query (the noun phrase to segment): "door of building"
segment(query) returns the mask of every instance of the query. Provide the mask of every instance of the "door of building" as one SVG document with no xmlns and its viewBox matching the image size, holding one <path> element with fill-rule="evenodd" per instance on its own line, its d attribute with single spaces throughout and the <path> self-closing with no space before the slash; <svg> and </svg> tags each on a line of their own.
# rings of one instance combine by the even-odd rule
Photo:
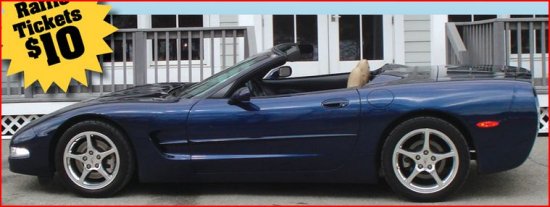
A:
<svg viewBox="0 0 550 207">
<path fill-rule="evenodd" d="M 293 76 L 303 76 L 329 74 L 350 72 L 355 66 L 360 59 L 368 59 L 372 69 L 380 68 L 383 64 L 393 62 L 393 46 L 394 32 L 391 15 L 263 15 L 263 40 L 264 48 L 269 48 L 277 44 L 287 42 L 298 42 L 314 45 L 314 54 L 309 56 L 302 57 L 301 61 L 286 63 L 293 68 Z"/>
</svg>

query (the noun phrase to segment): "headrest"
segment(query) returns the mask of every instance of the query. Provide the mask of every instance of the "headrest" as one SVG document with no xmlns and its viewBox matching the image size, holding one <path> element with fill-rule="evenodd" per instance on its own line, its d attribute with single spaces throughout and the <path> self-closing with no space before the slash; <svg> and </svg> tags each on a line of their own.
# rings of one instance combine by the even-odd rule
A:
<svg viewBox="0 0 550 207">
<path fill-rule="evenodd" d="M 361 87 L 365 85 L 369 80 L 370 72 L 370 67 L 368 61 L 364 59 L 359 61 L 359 62 L 353 70 L 352 70 L 348 79 L 348 83 L 347 87 L 349 88 L 356 87 Z"/>
</svg>

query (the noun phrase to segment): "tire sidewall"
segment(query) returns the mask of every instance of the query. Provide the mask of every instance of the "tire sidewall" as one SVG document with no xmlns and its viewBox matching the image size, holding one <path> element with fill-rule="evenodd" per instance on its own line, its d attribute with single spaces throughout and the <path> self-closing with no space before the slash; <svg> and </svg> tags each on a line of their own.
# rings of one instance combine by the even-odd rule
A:
<svg viewBox="0 0 550 207">
<path fill-rule="evenodd" d="M 129 181 L 132 176 L 134 169 L 134 160 L 129 143 L 121 132 L 117 129 L 103 122 L 97 121 L 85 121 L 76 124 L 69 128 L 60 138 L 57 144 L 55 154 L 55 164 L 57 173 L 61 179 L 62 183 L 68 188 L 81 195 L 87 197 L 106 197 L 111 196 L 122 189 Z M 66 172 L 63 159 L 65 149 L 69 141 L 78 134 L 87 131 L 92 131 L 100 133 L 108 137 L 114 144 L 117 148 L 119 156 L 119 167 L 117 175 L 112 182 L 103 188 L 95 190 L 91 190 L 83 188 L 74 183 L 69 177 Z"/>
<path fill-rule="evenodd" d="M 441 119 L 429 117 L 420 117 L 405 121 L 394 128 L 386 140 L 382 149 L 381 162 L 382 168 L 386 181 L 395 192 L 404 197 L 416 201 L 440 201 L 459 189 L 464 183 L 468 174 L 470 159 L 468 146 L 464 137 L 460 131 L 451 124 Z M 414 130 L 422 128 L 428 128 L 437 130 L 447 135 L 456 147 L 459 159 L 459 168 L 456 175 L 449 185 L 437 192 L 428 194 L 424 194 L 413 191 L 403 185 L 395 174 L 392 162 L 393 155 L 395 147 L 404 135 Z"/>
</svg>

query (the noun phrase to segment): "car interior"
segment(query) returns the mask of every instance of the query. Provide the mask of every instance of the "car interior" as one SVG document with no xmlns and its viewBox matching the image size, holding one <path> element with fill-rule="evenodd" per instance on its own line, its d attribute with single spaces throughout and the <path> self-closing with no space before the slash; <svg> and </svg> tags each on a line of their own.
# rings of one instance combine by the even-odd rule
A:
<svg viewBox="0 0 550 207">
<path fill-rule="evenodd" d="M 292 74 L 292 68 L 289 66 L 281 66 L 268 71 L 269 72 L 259 74 L 251 78 L 237 88 L 246 87 L 250 90 L 251 96 L 255 97 L 272 96 L 300 93 L 339 89 L 361 87 L 368 83 L 370 76 L 370 67 L 367 60 L 363 59 L 352 69 L 350 73 L 331 74 L 325 75 L 289 78 Z"/>
</svg>

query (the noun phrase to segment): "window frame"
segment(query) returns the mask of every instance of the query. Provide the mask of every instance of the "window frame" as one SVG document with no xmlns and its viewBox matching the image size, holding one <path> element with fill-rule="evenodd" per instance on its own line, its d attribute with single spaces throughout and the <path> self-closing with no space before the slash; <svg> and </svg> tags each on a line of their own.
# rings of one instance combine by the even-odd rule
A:
<svg viewBox="0 0 550 207">
<path fill-rule="evenodd" d="M 149 67 L 155 67 L 155 61 L 154 48 L 155 44 L 153 39 L 147 40 L 150 45 L 151 49 L 149 49 L 150 54 L 150 58 L 148 58 L 148 62 L 150 62 Z M 162 66 L 173 65 L 178 63 L 177 56 L 176 59 L 171 59 L 169 57 L 163 60 L 157 60 L 157 66 Z M 201 58 L 202 56 L 203 65 L 206 66 L 207 60 L 206 56 L 204 55 L 205 49 L 201 55 L 199 50 L 199 59 L 191 59 L 191 65 L 200 65 Z M 186 28 L 184 27 L 180 27 L 179 22 L 179 17 L 184 16 L 191 15 L 189 14 L 172 14 L 168 15 L 161 15 L 164 16 L 174 16 L 175 20 L 175 28 Z M 183 52 L 181 52 L 181 56 L 179 62 L 183 65 L 189 65 L 189 60 L 183 58 Z M 160 40 L 166 41 L 164 34 L 159 33 L 158 38 L 158 47 L 162 46 L 161 45 Z M 202 27 L 208 27 L 204 25 L 208 22 L 207 15 L 199 15 L 202 16 Z M 157 28 L 152 25 L 154 14 L 149 15 L 151 24 L 149 28 Z M 182 36 L 181 40 L 187 40 L 188 38 L 183 37 L 185 36 L 182 32 Z M 194 39 L 199 39 L 199 45 L 200 43 L 200 38 L 191 38 L 191 42 Z M 177 46 L 177 39 L 168 39 L 175 41 Z M 200 14 L 194 14 L 190 16 L 197 16 Z M 177 53 L 177 49 L 173 52 Z M 184 43 L 180 41 L 180 44 Z M 208 41 L 204 41 L 205 44 Z M 172 51 L 169 52 L 172 54 Z M 160 58 L 160 53 L 159 56 Z"/>
<path fill-rule="evenodd" d="M 114 66 L 114 69 L 117 70 L 117 68 L 124 67 L 125 65 L 128 69 L 128 67 L 132 67 L 134 66 L 134 62 L 133 61 L 134 55 L 130 55 L 131 59 L 132 60 L 121 61 L 123 60 L 117 61 L 115 57 L 109 57 L 112 59 L 110 60 L 115 59 L 115 61 L 109 61 L 105 61 L 103 56 L 117 56 L 113 53 L 116 53 L 116 49 L 115 47 L 115 52 L 108 54 L 101 55 L 102 57 L 103 64 L 101 65 L 104 67 L 110 67 Z M 109 24 L 112 24 L 113 20 L 113 16 L 135 16 L 136 18 L 136 28 L 121 28 L 124 29 L 138 29 L 139 27 L 139 15 L 135 14 L 136 15 L 124 15 L 110 14 L 106 14 L 109 18 Z M 112 50 L 111 45 L 111 41 L 110 40 L 105 42 Z M 116 40 L 112 43 L 116 46 Z M 131 45 L 134 45 L 133 39 Z M 122 44 L 122 40 L 120 40 L 121 42 L 121 46 Z M 123 50 L 121 47 L 121 51 Z M 98 60 L 100 60 L 99 58 L 98 56 Z M 127 37 L 128 39 L 128 34 Z"/>
<path fill-rule="evenodd" d="M 272 36 L 272 40 L 271 44 L 276 45 L 275 42 L 275 33 L 276 29 L 274 28 L 275 16 L 292 16 L 293 23 L 293 34 L 292 39 L 295 44 L 298 40 L 298 34 L 299 28 L 298 30 L 297 22 L 298 16 L 314 16 L 316 20 L 315 22 L 315 26 L 317 30 L 317 31 L 313 32 L 316 36 L 317 42 L 314 49 L 315 56 L 313 58 L 306 60 L 292 61 L 295 62 L 318 62 L 319 60 L 318 47 L 319 49 L 319 29 L 317 24 L 319 21 L 319 15 L 311 14 L 273 14 L 272 17 L 272 24 L 271 28 Z"/>
</svg>

